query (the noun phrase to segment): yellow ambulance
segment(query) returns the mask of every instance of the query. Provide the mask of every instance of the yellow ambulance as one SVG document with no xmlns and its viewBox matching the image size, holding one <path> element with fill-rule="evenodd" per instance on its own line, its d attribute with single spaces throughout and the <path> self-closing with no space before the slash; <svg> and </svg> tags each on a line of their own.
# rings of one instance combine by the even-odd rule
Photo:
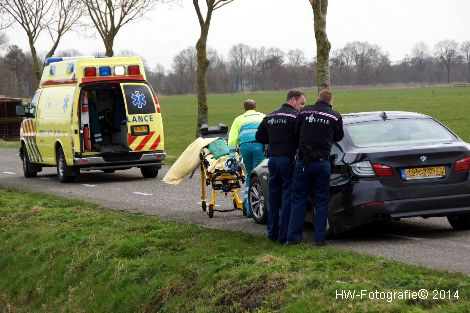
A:
<svg viewBox="0 0 470 313">
<path fill-rule="evenodd" d="M 109 173 L 138 166 L 144 178 L 155 178 L 165 159 L 163 126 L 158 99 L 146 79 L 143 65 L 140 57 L 111 57 L 107 58 L 83 57 L 53 57 L 46 60 L 39 88 L 34 95 L 29 106 L 17 106 L 17 114 L 25 117 L 20 127 L 20 153 L 25 177 L 35 177 L 45 166 L 57 167 L 57 176 L 61 182 L 72 182 L 80 171 L 99 170 Z"/>
</svg>

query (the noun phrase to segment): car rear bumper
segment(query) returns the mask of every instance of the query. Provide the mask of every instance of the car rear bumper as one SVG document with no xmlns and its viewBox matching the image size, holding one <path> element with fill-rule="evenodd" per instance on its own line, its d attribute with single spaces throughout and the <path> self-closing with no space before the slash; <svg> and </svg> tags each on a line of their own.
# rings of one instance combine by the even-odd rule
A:
<svg viewBox="0 0 470 313">
<path fill-rule="evenodd" d="M 461 214 L 470 214 L 470 180 L 462 183 L 437 186 L 423 186 L 419 188 L 406 188 L 390 190 L 384 187 L 380 182 L 371 180 L 357 183 L 352 183 L 344 188 L 341 192 L 332 195 L 330 203 L 330 219 L 337 233 L 365 224 L 378 220 L 385 220 L 410 217 L 431 217 Z"/>
<path fill-rule="evenodd" d="M 154 152 L 142 153 L 138 158 L 130 159 L 125 157 L 121 159 L 118 157 L 108 158 L 104 156 L 77 157 L 74 158 L 74 166 L 78 166 L 81 170 L 106 169 L 121 169 L 135 167 L 139 167 L 156 166 L 161 167 L 166 157 L 166 153 L 163 151 L 156 151 Z"/>
</svg>

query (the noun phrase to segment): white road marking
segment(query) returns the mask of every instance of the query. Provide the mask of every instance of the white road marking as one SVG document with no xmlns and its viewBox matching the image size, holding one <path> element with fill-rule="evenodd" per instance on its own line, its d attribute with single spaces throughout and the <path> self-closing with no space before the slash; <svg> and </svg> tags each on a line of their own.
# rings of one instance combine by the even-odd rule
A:
<svg viewBox="0 0 470 313">
<path fill-rule="evenodd" d="M 83 186 L 88 187 L 96 187 L 96 185 L 90 184 L 82 184 Z"/>
<path fill-rule="evenodd" d="M 408 239 L 418 241 L 425 240 L 425 238 L 421 238 L 417 237 L 406 236 L 394 234 L 385 234 L 392 237 L 394 237 L 404 239 Z"/>
<path fill-rule="evenodd" d="M 137 192 L 133 192 L 134 194 L 147 196 L 151 196 L 154 194 L 149 193 Z"/>
<path fill-rule="evenodd" d="M 17 173 L 9 172 L 2 172 L 5 174 L 14 175 Z"/>
</svg>

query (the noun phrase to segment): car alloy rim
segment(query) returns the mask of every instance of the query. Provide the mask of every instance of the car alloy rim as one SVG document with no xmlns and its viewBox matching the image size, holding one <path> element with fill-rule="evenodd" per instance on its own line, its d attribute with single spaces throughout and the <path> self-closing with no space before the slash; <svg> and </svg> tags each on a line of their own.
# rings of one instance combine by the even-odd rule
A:
<svg viewBox="0 0 470 313">
<path fill-rule="evenodd" d="M 250 203 L 253 214 L 256 218 L 260 218 L 263 216 L 264 210 L 264 196 L 262 192 L 261 186 L 257 183 L 256 183 L 251 187 L 250 194 Z"/>
</svg>

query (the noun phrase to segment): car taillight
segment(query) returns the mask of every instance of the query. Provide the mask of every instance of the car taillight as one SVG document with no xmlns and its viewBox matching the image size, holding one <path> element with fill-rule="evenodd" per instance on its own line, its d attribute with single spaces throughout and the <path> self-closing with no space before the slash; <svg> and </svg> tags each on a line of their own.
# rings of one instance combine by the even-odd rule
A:
<svg viewBox="0 0 470 313">
<path fill-rule="evenodd" d="M 466 157 L 462 159 L 457 161 L 454 166 L 454 171 L 469 171 L 470 169 L 470 157 Z"/>
<path fill-rule="evenodd" d="M 393 171 L 391 167 L 386 165 L 380 164 L 372 164 L 372 166 L 377 177 L 383 177 L 394 176 Z"/>
</svg>

